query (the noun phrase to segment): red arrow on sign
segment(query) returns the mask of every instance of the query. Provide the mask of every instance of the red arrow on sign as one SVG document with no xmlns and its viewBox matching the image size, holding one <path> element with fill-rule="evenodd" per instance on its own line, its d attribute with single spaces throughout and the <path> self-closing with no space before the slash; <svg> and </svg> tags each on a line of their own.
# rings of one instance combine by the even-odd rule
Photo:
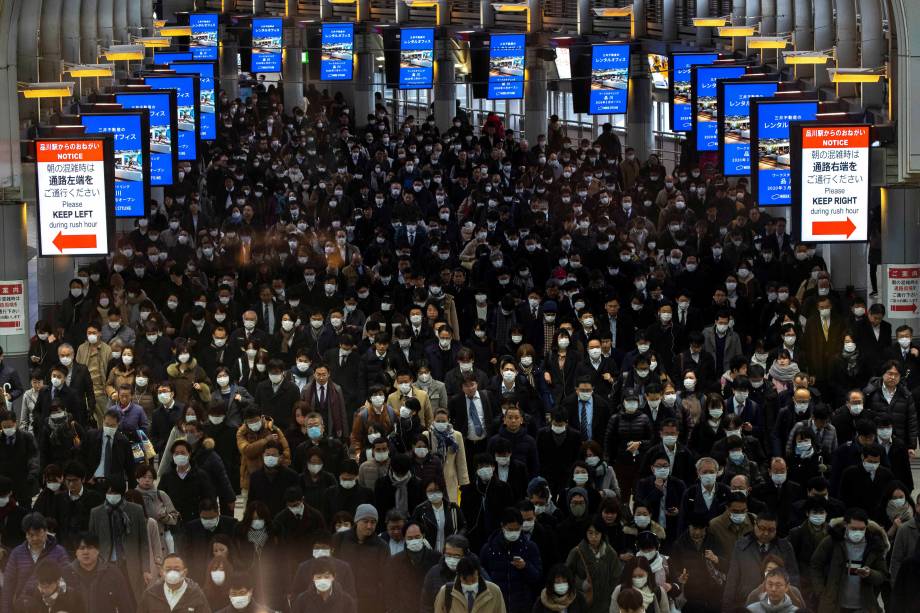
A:
<svg viewBox="0 0 920 613">
<path fill-rule="evenodd" d="M 95 249 L 97 245 L 97 238 L 95 234 L 81 235 L 63 235 L 60 231 L 52 242 L 62 253 L 66 249 Z"/>
<path fill-rule="evenodd" d="M 918 304 L 911 304 L 909 305 L 892 305 L 891 308 L 892 311 L 903 312 L 917 312 Z"/>
<path fill-rule="evenodd" d="M 814 221 L 812 225 L 812 234 L 817 236 L 838 235 L 844 235 L 848 237 L 855 231 L 856 226 L 849 217 L 844 221 Z"/>
</svg>

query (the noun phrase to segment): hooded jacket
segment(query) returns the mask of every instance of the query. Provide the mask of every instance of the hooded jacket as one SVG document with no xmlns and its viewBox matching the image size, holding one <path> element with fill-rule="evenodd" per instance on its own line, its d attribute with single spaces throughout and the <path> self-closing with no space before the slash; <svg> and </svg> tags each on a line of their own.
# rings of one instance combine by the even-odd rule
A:
<svg viewBox="0 0 920 613">
<path fill-rule="evenodd" d="M 819 600 L 818 613 L 835 613 L 840 610 L 839 601 L 848 573 L 847 565 L 849 560 L 845 539 L 846 529 L 842 522 L 832 524 L 828 536 L 818 546 L 811 559 L 811 572 L 813 589 Z M 887 549 L 886 543 L 871 526 L 866 532 L 866 546 L 862 564 L 870 569 L 870 575 L 860 581 L 860 592 L 861 608 L 871 613 L 877 613 L 881 611 L 878 601 L 878 596 L 881 588 L 889 579 L 888 569 L 885 557 Z"/>
</svg>

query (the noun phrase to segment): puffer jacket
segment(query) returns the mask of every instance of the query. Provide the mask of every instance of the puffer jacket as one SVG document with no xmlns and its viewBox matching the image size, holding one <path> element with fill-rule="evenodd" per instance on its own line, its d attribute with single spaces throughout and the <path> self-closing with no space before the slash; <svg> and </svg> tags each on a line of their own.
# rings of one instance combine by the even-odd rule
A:
<svg viewBox="0 0 920 613">
<path fill-rule="evenodd" d="M 24 542 L 12 549 L 7 560 L 3 575 L 3 581 L 2 600 L 0 600 L 0 613 L 13 613 L 14 609 L 13 602 L 25 593 L 27 589 L 37 584 L 33 573 L 39 561 L 46 559 L 52 560 L 62 567 L 68 563 L 68 556 L 64 548 L 56 543 L 55 538 L 48 536 L 45 547 L 39 555 L 38 560 L 34 561 L 27 542 Z"/>
<path fill-rule="evenodd" d="M 819 600 L 818 613 L 837 613 L 840 609 L 839 600 L 847 574 L 848 554 L 845 539 L 845 526 L 841 523 L 831 526 L 828 537 L 821 541 L 814 553 L 811 560 L 812 587 Z M 878 602 L 879 593 L 883 585 L 888 582 L 889 576 L 885 557 L 886 551 L 885 543 L 875 530 L 868 529 L 866 533 L 866 547 L 864 555 L 863 565 L 870 568 L 870 575 L 860 582 L 861 609 L 871 613 L 878 613 L 882 610 Z"/>
<path fill-rule="evenodd" d="M 169 381 L 175 386 L 175 400 L 183 404 L 187 404 L 192 395 L 196 395 L 199 400 L 206 405 L 211 401 L 211 384 L 205 371 L 199 366 L 194 358 L 190 358 L 189 362 L 182 369 L 177 361 L 167 366 L 166 371 Z M 199 384 L 199 390 L 194 389 L 195 383 Z"/>
<path fill-rule="evenodd" d="M 894 439 L 903 443 L 910 449 L 916 448 L 918 435 L 918 420 L 913 398 L 911 393 L 904 384 L 899 384 L 890 403 L 886 401 L 882 392 L 883 383 L 880 378 L 873 378 L 864 391 L 866 400 L 865 406 L 877 416 L 887 414 L 892 420 Z"/>
<path fill-rule="evenodd" d="M 608 455 L 607 459 L 610 464 L 621 463 L 637 464 L 641 455 L 641 451 L 637 455 L 626 451 L 627 445 L 630 441 L 649 441 L 653 435 L 653 427 L 648 416 L 638 410 L 632 414 L 621 411 L 611 417 L 606 428 L 604 447 Z"/>
<path fill-rule="evenodd" d="M 262 457 L 264 450 L 272 435 L 276 434 L 283 451 L 280 464 L 284 466 L 289 466 L 291 462 L 291 451 L 282 430 L 274 425 L 270 419 L 262 419 L 262 429 L 254 433 L 245 423 L 238 428 L 236 436 L 238 448 L 241 456 L 240 477 L 240 487 L 248 491 L 250 474 L 262 468 Z"/>
</svg>

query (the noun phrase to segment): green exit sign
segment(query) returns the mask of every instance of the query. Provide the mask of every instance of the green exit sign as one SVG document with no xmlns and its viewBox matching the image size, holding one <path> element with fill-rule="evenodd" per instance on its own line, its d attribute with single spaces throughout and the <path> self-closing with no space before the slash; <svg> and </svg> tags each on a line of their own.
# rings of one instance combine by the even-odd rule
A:
<svg viewBox="0 0 920 613">
<path fill-rule="evenodd" d="M 301 56 L 302 65 L 303 64 L 308 64 L 309 62 L 309 56 L 307 51 L 302 51 Z"/>
</svg>

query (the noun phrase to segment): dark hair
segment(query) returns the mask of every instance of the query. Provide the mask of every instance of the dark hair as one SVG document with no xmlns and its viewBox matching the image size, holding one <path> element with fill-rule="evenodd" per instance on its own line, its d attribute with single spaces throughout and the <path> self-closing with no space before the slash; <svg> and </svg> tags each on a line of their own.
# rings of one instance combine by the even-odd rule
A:
<svg viewBox="0 0 920 613">
<path fill-rule="evenodd" d="M 546 590 L 548 594 L 554 594 L 554 586 L 556 577 L 563 577 L 569 586 L 569 593 L 576 589 L 574 573 L 563 563 L 557 563 L 551 567 L 546 575 Z"/>
<path fill-rule="evenodd" d="M 631 576 L 630 578 L 630 585 L 627 587 L 622 587 L 617 597 L 617 605 L 620 610 L 637 610 L 644 609 L 643 598 L 639 591 L 632 587 L 631 586 Z"/>
</svg>

